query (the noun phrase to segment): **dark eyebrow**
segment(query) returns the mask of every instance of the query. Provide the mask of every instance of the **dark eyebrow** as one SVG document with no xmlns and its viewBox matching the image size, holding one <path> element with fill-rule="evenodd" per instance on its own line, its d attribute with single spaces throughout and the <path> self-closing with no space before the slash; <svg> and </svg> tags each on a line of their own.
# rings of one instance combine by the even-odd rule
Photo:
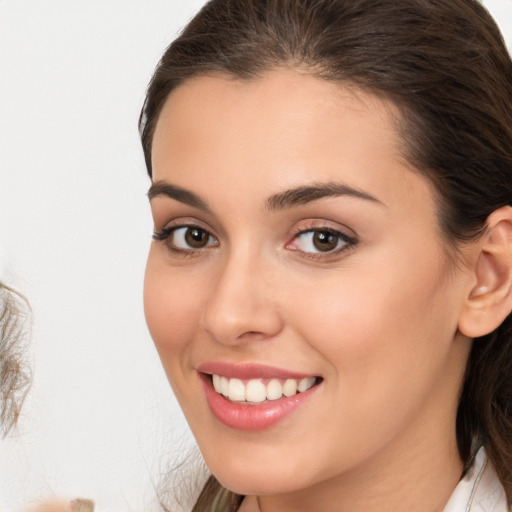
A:
<svg viewBox="0 0 512 512">
<path fill-rule="evenodd" d="M 323 198 L 341 196 L 349 196 L 377 203 L 383 205 L 381 201 L 367 193 L 361 190 L 339 183 L 333 182 L 314 184 L 315 185 L 302 186 L 279 193 L 272 196 L 266 201 L 266 210 L 273 211 L 285 209 L 305 204 Z"/>
<path fill-rule="evenodd" d="M 165 196 L 201 210 L 208 211 L 209 209 L 207 202 L 197 195 L 190 191 L 164 181 L 157 181 L 152 184 L 149 189 L 147 194 L 150 201 L 154 198 L 160 196 Z"/>
</svg>

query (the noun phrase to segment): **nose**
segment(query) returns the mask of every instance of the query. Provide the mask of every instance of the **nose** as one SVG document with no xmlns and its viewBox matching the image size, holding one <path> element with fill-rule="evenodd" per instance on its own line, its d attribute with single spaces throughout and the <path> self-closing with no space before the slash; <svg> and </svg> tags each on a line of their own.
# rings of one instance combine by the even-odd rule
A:
<svg viewBox="0 0 512 512">
<path fill-rule="evenodd" d="M 202 326 L 214 339 L 223 344 L 232 345 L 244 343 L 251 341 L 270 339 L 281 331 L 283 324 L 279 309 L 276 303 L 275 284 L 261 259 L 257 261 L 248 257 L 231 257 L 220 267 L 217 279 L 213 283 L 202 317 Z"/>
</svg>

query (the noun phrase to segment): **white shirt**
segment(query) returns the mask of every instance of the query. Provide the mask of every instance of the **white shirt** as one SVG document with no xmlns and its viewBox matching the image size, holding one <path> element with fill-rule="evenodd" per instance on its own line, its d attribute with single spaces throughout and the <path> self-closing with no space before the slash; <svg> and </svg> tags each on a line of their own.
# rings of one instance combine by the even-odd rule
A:
<svg viewBox="0 0 512 512">
<path fill-rule="evenodd" d="M 494 468 L 488 459 L 483 448 L 480 448 L 476 456 L 473 464 L 464 477 L 458 484 L 442 512 L 509 512 L 504 488 L 499 480 Z"/>
</svg>

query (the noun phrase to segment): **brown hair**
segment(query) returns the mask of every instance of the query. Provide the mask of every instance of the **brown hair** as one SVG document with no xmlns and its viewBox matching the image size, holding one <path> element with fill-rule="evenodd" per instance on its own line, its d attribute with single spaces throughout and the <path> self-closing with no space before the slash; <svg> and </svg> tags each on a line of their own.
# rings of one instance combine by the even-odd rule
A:
<svg viewBox="0 0 512 512">
<path fill-rule="evenodd" d="M 417 169 L 431 179 L 437 192 L 440 225 L 447 240 L 456 248 L 461 241 L 474 239 L 484 231 L 488 216 L 496 209 L 512 203 L 512 63 L 498 28 L 484 7 L 476 0 L 297 0 L 212 0 L 206 4 L 165 52 L 150 83 L 140 119 L 140 131 L 148 172 L 151 177 L 151 146 L 156 123 L 166 99 L 173 89 L 192 77 L 216 72 L 242 79 L 251 79 L 270 68 L 280 66 L 298 67 L 326 80 L 355 85 L 364 90 L 390 98 L 402 110 L 400 133 L 404 143 L 404 157 Z M 457 440 L 462 460 L 470 461 L 476 441 L 484 445 L 512 502 L 512 319 L 510 315 L 497 330 L 474 343 L 468 364 L 457 416 Z M 225 496 L 212 476 L 193 510 L 211 510 L 214 497 Z M 236 510 L 241 500 L 232 495 L 232 503 L 217 510 Z"/>
<path fill-rule="evenodd" d="M 2 436 L 6 436 L 16 424 L 19 416 L 21 407 L 28 391 L 30 381 L 29 374 L 25 361 L 25 352 L 30 326 L 29 318 L 30 314 L 30 309 L 25 298 L 11 288 L 0 282 L 0 432 Z"/>
</svg>

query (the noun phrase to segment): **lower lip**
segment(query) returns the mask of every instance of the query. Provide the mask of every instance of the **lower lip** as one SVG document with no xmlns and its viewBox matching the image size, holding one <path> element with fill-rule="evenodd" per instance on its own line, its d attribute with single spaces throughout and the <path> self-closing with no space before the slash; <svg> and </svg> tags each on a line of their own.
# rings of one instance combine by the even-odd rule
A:
<svg viewBox="0 0 512 512">
<path fill-rule="evenodd" d="M 256 431 L 266 429 L 275 425 L 291 414 L 307 401 L 313 392 L 317 389 L 318 385 L 316 385 L 304 392 L 298 393 L 291 397 L 285 397 L 272 401 L 267 401 L 259 405 L 245 405 L 238 403 L 231 402 L 222 395 L 216 392 L 211 381 L 211 376 L 206 374 L 200 374 L 202 379 L 206 395 L 207 402 L 213 414 L 220 422 L 229 427 L 234 429 L 246 431 Z"/>
</svg>

